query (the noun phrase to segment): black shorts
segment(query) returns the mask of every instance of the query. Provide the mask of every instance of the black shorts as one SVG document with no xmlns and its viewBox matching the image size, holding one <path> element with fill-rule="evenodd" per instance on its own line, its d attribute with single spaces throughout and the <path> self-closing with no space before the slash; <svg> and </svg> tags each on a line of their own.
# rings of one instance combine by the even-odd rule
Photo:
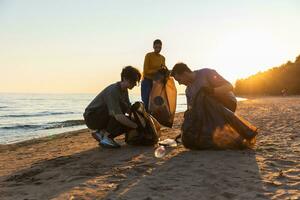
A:
<svg viewBox="0 0 300 200">
<path fill-rule="evenodd" d="M 116 137 L 124 133 L 128 128 L 123 125 L 120 123 L 113 117 L 109 115 L 108 110 L 105 106 L 94 111 L 86 111 L 84 114 L 84 119 L 86 124 L 89 129 L 96 130 L 100 130 L 104 129 L 105 130 L 109 133 L 111 137 Z"/>
<path fill-rule="evenodd" d="M 93 130 L 98 130 L 105 129 L 108 123 L 110 117 L 108 113 L 108 111 L 106 107 L 102 107 L 94 111 L 86 111 L 83 116 L 84 116 L 85 124 L 86 122 L 87 127 Z"/>
</svg>

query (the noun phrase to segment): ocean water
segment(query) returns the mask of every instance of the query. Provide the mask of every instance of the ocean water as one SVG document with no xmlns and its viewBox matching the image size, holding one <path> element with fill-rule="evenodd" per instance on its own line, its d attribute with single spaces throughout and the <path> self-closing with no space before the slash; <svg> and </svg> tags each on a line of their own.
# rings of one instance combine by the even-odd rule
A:
<svg viewBox="0 0 300 200">
<path fill-rule="evenodd" d="M 0 144 L 7 144 L 14 143 L 30 139 L 53 135 L 69 131 L 81 129 L 85 127 L 82 115 L 86 106 L 94 98 L 96 94 L 0 94 Z M 178 95 L 177 102 L 177 113 L 186 110 L 186 100 L 184 95 Z M 140 97 L 136 95 L 131 95 L 130 98 L 131 102 L 140 101 Z"/>
<path fill-rule="evenodd" d="M 96 94 L 0 94 L 0 144 L 7 144 L 14 143 L 40 137 L 49 136 L 65 132 L 86 128 L 82 116 L 85 108 L 96 95 Z M 177 95 L 177 103 L 176 112 L 181 112 L 186 110 L 186 99 L 185 95 Z M 130 95 L 130 102 L 141 101 L 140 96 L 136 95 Z M 240 98 L 237 100 L 244 100 Z"/>
</svg>

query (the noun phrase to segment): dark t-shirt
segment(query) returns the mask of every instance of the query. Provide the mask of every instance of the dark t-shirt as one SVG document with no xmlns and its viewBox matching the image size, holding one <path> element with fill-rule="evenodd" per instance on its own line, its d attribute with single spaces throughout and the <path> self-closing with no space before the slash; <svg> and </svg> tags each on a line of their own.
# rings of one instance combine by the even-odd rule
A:
<svg viewBox="0 0 300 200">
<path fill-rule="evenodd" d="M 94 111 L 100 110 L 104 107 L 106 107 L 110 116 L 114 116 L 117 114 L 122 114 L 126 113 L 129 109 L 130 107 L 130 103 L 129 99 L 128 92 L 127 90 L 124 91 L 121 89 L 120 82 L 119 82 L 112 84 L 107 87 L 97 95 L 87 107 L 85 111 L 86 114 Z"/>
<path fill-rule="evenodd" d="M 196 73 L 196 79 L 193 84 L 187 87 L 185 91 L 187 99 L 187 103 L 188 107 L 191 107 L 193 103 L 193 98 L 194 98 L 201 87 L 210 87 L 214 88 L 219 87 L 226 84 L 230 84 L 230 82 L 229 82 L 220 75 L 214 70 L 212 69 L 204 68 L 199 70 L 195 70 L 194 73 Z M 214 96 L 218 101 L 222 103 L 226 102 L 227 104 L 228 100 L 230 102 L 236 103 L 236 99 L 234 94 L 232 91 L 227 93 L 220 96 Z"/>
</svg>

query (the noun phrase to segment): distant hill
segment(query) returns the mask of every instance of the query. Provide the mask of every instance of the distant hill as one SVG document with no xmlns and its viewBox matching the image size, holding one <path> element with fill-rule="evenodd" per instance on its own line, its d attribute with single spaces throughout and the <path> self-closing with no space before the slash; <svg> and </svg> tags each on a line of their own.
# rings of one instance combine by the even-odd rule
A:
<svg viewBox="0 0 300 200">
<path fill-rule="evenodd" d="M 278 67 L 275 67 L 264 72 L 260 72 L 247 78 L 237 80 L 235 84 L 235 93 L 240 96 L 243 95 L 300 95 L 300 54 L 293 63 L 289 61 L 285 64 Z"/>
</svg>

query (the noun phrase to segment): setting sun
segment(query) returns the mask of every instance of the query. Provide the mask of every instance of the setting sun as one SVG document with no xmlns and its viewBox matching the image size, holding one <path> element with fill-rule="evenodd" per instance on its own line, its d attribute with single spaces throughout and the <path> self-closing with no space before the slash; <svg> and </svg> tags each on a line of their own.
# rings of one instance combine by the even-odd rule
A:
<svg viewBox="0 0 300 200">
<path fill-rule="evenodd" d="M 214 68 L 233 83 L 239 78 L 245 77 L 295 58 L 299 52 L 299 26 L 295 26 L 299 20 L 299 13 L 296 6 L 290 2 L 283 2 L 263 3 L 259 1 L 250 3 L 244 3 L 236 1 L 220 3 L 213 2 L 209 3 L 200 2 L 186 3 L 178 2 L 171 5 L 165 2 L 158 3 L 155 10 L 148 9 L 151 3 L 137 3 L 131 6 L 125 3 L 110 3 L 72 4 L 72 9 L 69 9 L 69 3 L 65 2 L 44 4 L 36 1 L 23 2 L 9 1 L 0 1 L 1 16 L 0 51 L 0 65 L 2 72 L 0 87 L 0 92 L 77 93 L 95 93 L 113 80 L 118 81 L 120 69 L 127 65 L 133 65 L 142 71 L 143 61 L 145 53 L 152 50 L 152 42 L 156 37 L 163 40 L 162 54 L 166 56 L 166 64 L 170 70 L 178 62 L 186 62 L 193 70 L 205 67 Z"/>
</svg>

